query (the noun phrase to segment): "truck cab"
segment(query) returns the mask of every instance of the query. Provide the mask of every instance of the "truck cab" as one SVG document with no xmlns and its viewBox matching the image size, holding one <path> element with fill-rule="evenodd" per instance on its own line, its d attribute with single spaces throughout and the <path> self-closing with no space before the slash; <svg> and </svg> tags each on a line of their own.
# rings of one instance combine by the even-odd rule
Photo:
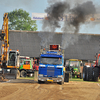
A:
<svg viewBox="0 0 100 100">
<path fill-rule="evenodd" d="M 54 47 L 54 49 L 55 50 L 50 49 L 49 51 L 42 52 L 40 56 L 39 69 L 38 82 L 40 82 L 38 83 L 47 81 L 52 82 L 56 82 L 62 84 L 64 83 L 64 70 L 63 72 L 64 66 L 64 56 L 61 51 L 60 52 L 59 45 L 55 46 L 57 45 L 50 45 L 51 47 L 54 46 Z M 57 47 L 59 48 L 56 50 L 55 51 L 56 48 L 55 47 Z"/>
<path fill-rule="evenodd" d="M 33 62 L 33 69 L 37 71 L 39 70 L 39 64 L 37 59 L 34 59 Z"/>
<path fill-rule="evenodd" d="M 8 67 L 12 68 L 10 67 L 14 68 L 12 67 L 19 68 L 19 59 L 20 55 L 19 50 L 15 51 L 17 50 L 11 50 L 10 49 L 9 54 L 8 58 L 9 56 L 8 63 L 7 65 L 9 65 L 6 67 L 10 68 Z"/>
<path fill-rule="evenodd" d="M 1 64 L 0 75 L 2 75 L 2 71 L 6 79 L 7 77 L 7 79 L 12 78 L 10 79 L 15 78 L 13 79 L 19 78 L 20 74 L 18 69 L 19 67 L 19 57 L 20 55 L 19 50 L 15 51 L 17 50 L 9 50 L 8 55 L 8 59 L 6 65 L 5 62 L 1 61 L 3 62 Z M 5 66 L 4 67 L 4 65 L 5 65 Z"/>
<path fill-rule="evenodd" d="M 33 67 L 33 59 L 26 59 L 22 62 L 24 63 L 19 67 L 20 75 L 22 77 L 27 77 L 25 76 L 33 77 L 34 72 Z"/>
</svg>

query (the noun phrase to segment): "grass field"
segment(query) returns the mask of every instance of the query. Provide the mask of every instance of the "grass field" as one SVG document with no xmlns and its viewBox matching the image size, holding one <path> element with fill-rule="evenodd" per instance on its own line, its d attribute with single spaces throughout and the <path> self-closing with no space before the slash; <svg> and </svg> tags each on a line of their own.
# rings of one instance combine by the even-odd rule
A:
<svg viewBox="0 0 100 100">
<path fill-rule="evenodd" d="M 83 81 L 83 79 L 77 78 L 70 78 L 69 81 L 73 81 L 80 82 L 91 82 L 96 83 L 100 83 L 100 79 L 99 78 L 99 82 L 89 81 Z"/>
<path fill-rule="evenodd" d="M 19 79 L 29 79 L 34 80 L 34 76 L 32 77 L 19 77 Z"/>
<path fill-rule="evenodd" d="M 83 81 L 83 79 L 77 78 L 70 78 L 69 81 L 82 82 L 89 82 L 96 83 L 100 83 L 100 79 L 99 78 L 99 82 L 89 81 Z M 27 79 L 34 80 L 34 76 L 32 77 L 21 77 L 18 79 Z"/>
</svg>

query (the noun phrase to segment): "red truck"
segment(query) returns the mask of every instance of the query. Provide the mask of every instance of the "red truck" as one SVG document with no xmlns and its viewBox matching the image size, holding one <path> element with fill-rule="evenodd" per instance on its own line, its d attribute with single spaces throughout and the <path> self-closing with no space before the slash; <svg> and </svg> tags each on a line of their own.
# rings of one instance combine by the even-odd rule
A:
<svg viewBox="0 0 100 100">
<path fill-rule="evenodd" d="M 33 62 L 33 69 L 38 71 L 39 70 L 39 66 L 38 59 L 34 59 Z"/>
</svg>

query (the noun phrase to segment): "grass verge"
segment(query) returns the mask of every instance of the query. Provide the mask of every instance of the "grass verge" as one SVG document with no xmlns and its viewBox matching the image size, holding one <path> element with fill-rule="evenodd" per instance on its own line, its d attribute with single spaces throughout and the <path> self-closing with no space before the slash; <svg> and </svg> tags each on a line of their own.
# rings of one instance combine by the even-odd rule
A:
<svg viewBox="0 0 100 100">
<path fill-rule="evenodd" d="M 83 81 L 83 79 L 77 78 L 70 78 L 69 81 L 73 81 L 80 82 L 89 82 L 96 83 L 100 83 L 100 78 L 98 82 L 90 81 Z"/>
<path fill-rule="evenodd" d="M 19 79 L 29 79 L 34 80 L 34 76 L 32 77 L 19 77 Z"/>
</svg>

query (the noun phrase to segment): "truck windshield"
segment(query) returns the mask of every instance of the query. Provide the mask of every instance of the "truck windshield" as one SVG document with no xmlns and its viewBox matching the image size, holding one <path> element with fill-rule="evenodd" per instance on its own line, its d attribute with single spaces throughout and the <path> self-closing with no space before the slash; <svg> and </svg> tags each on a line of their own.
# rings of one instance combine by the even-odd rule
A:
<svg viewBox="0 0 100 100">
<path fill-rule="evenodd" d="M 54 57 L 41 57 L 40 62 L 40 63 L 47 64 L 56 64 L 54 65 L 62 64 L 62 58 Z"/>
<path fill-rule="evenodd" d="M 23 65 L 24 64 L 24 60 L 29 59 L 30 59 L 30 57 L 24 56 L 20 56 L 20 65 Z"/>
<path fill-rule="evenodd" d="M 15 66 L 16 53 L 17 52 L 9 52 L 9 55 L 8 66 Z"/>
<path fill-rule="evenodd" d="M 24 61 L 24 65 L 29 65 L 30 63 L 30 61 Z"/>
<path fill-rule="evenodd" d="M 73 67 L 79 67 L 79 61 L 70 61 L 70 66 Z"/>
</svg>

